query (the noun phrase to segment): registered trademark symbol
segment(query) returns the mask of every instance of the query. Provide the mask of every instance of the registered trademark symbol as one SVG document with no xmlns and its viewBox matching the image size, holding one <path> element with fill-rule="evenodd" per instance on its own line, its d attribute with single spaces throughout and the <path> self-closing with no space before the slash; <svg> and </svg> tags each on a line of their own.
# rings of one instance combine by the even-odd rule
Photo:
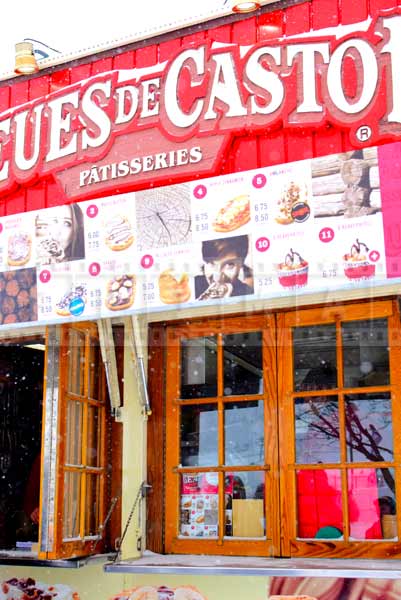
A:
<svg viewBox="0 0 401 600">
<path fill-rule="evenodd" d="M 359 141 L 362 142 L 368 141 L 371 138 L 372 134 L 372 130 L 370 126 L 366 125 L 361 125 L 356 132 L 356 136 Z"/>
</svg>

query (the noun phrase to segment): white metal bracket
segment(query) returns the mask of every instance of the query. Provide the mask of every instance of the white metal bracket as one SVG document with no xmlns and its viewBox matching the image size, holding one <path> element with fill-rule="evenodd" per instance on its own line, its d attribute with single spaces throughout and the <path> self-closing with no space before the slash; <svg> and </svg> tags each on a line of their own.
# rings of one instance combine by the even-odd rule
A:
<svg viewBox="0 0 401 600">
<path fill-rule="evenodd" d="M 105 369 L 110 402 L 113 416 L 117 422 L 121 419 L 121 402 L 116 359 L 114 341 L 111 323 L 110 319 L 102 319 L 97 321 L 101 354 Z"/>
</svg>

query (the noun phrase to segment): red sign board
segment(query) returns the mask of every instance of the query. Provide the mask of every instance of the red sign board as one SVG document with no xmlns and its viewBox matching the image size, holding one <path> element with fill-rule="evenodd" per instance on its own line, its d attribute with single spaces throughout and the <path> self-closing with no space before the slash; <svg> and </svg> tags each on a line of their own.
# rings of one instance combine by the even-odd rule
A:
<svg viewBox="0 0 401 600">
<path fill-rule="evenodd" d="M 18 184 L 25 184 L 51 174 L 59 181 L 66 195 L 74 200 L 101 195 L 109 190 L 144 187 L 151 183 L 182 180 L 216 173 L 224 157 L 224 150 L 231 137 L 240 133 L 273 130 L 281 124 L 286 128 L 316 128 L 329 124 L 348 132 L 354 147 L 369 146 L 399 139 L 401 135 L 401 83 L 398 75 L 401 69 L 401 14 L 397 11 L 342 29 L 312 31 L 301 36 L 292 36 L 246 46 L 208 42 L 183 45 L 166 61 L 147 68 L 120 69 L 96 75 L 25 104 L 13 108 L 0 115 L 0 192 L 9 192 Z"/>
</svg>

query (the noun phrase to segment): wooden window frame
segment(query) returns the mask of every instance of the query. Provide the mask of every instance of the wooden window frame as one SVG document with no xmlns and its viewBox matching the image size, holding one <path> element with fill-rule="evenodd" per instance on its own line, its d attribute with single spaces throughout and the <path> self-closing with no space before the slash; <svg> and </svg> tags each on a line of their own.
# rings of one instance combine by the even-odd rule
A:
<svg viewBox="0 0 401 600">
<path fill-rule="evenodd" d="M 401 534 L 398 541 L 389 540 L 369 541 L 300 539 L 296 537 L 296 516 L 295 471 L 306 465 L 295 465 L 295 428 L 292 398 L 310 394 L 310 392 L 292 392 L 292 368 L 280 368 L 286 364 L 292 365 L 291 327 L 312 324 L 336 323 L 337 341 L 339 340 L 340 322 L 385 318 L 389 318 L 389 337 L 391 385 L 368 387 L 369 392 L 392 391 L 393 417 L 394 456 L 391 466 L 396 468 L 397 526 L 401 533 L 401 467 L 397 466 L 401 463 L 401 412 L 394 409 L 394 398 L 401 398 L 401 375 L 396 374 L 396 366 L 401 364 L 401 348 L 397 340 L 401 339 L 400 310 L 396 299 L 376 300 L 365 302 L 357 301 L 317 307 L 278 311 L 270 314 L 243 315 L 218 319 L 196 320 L 190 323 L 155 324 L 150 327 L 149 372 L 156 375 L 150 378 L 150 388 L 152 392 L 153 423 L 148 437 L 149 474 L 148 479 L 153 488 L 147 504 L 148 516 L 153 518 L 147 540 L 149 549 L 159 552 L 193 554 L 217 554 L 268 555 L 285 557 L 388 558 L 401 556 Z M 184 539 L 177 535 L 179 524 L 179 494 L 178 473 L 186 471 L 195 472 L 209 471 L 205 468 L 178 468 L 179 442 L 178 380 L 165 375 L 180 364 L 179 337 L 194 337 L 222 333 L 235 333 L 247 329 L 258 329 L 264 320 L 264 330 L 273 331 L 271 324 L 277 318 L 276 338 L 267 348 L 267 362 L 278 365 L 277 380 L 270 393 L 278 398 L 275 409 L 271 414 L 272 423 L 277 418 L 276 434 L 271 439 L 272 450 L 278 454 L 277 471 L 280 475 L 272 478 L 277 482 L 276 499 L 270 506 L 266 496 L 266 515 L 275 524 L 270 545 L 248 540 L 221 540 Z M 388 463 L 354 463 L 346 465 L 343 459 L 337 466 L 345 473 L 356 466 L 380 468 Z M 349 388 L 339 387 L 329 391 L 341 396 L 342 404 L 344 396 L 355 392 L 368 393 L 366 388 Z M 340 383 L 342 381 L 342 350 L 340 345 L 338 359 Z M 154 453 L 154 439 L 163 447 L 163 454 Z M 345 515 L 347 510 L 343 491 L 343 511 Z M 164 506 L 163 520 L 160 515 L 160 506 Z M 342 440 L 342 454 L 344 458 L 345 444 Z M 203 399 L 207 403 L 217 399 Z M 281 445 L 278 453 L 278 437 Z M 225 470 L 219 465 L 219 473 Z M 247 327 L 252 322 L 256 327 Z M 232 471 L 241 470 L 233 466 Z"/>
<path fill-rule="evenodd" d="M 88 475 L 95 474 L 99 479 L 98 525 L 104 524 L 111 497 L 116 495 L 121 496 L 121 424 L 114 423 L 111 419 L 105 374 L 99 347 L 97 372 L 100 379 L 98 389 L 100 395 L 99 399 L 88 398 L 89 373 L 90 339 L 99 341 L 96 323 L 84 322 L 75 324 L 61 325 L 60 330 L 59 361 L 59 378 L 58 413 L 57 422 L 51 426 L 52 435 L 56 434 L 58 442 L 56 448 L 51 451 L 56 453 L 55 471 L 56 475 L 54 505 L 52 541 L 48 549 L 39 551 L 38 558 L 51 560 L 99 554 L 107 549 L 110 541 L 118 538 L 121 531 L 121 502 L 120 497 L 107 531 L 98 529 L 95 535 L 85 535 L 85 525 L 88 514 L 87 497 L 85 486 Z M 79 537 L 69 539 L 63 537 L 64 509 L 64 500 L 69 494 L 64 478 L 66 472 L 77 473 L 82 483 L 79 510 Z M 82 407 L 83 425 L 80 435 L 81 440 L 82 466 L 66 465 L 67 447 L 67 409 L 68 401 L 79 403 Z M 80 332 L 84 337 L 85 342 L 83 347 L 85 359 L 84 368 L 84 390 L 82 395 L 71 393 L 67 386 L 69 361 L 74 356 L 68 343 L 68 336 L 71 331 Z M 87 464 L 86 458 L 88 411 L 89 406 L 96 406 L 99 411 L 99 442 L 100 453 L 99 466 L 94 467 Z M 43 492 L 41 488 L 41 515 L 44 515 Z M 110 483 L 107 479 L 110 475 L 108 464 L 113 464 Z M 44 455 L 42 449 L 42 470 L 44 467 Z M 43 423 L 46 418 L 44 401 Z M 38 546 L 41 548 L 41 535 Z M 120 361 L 120 370 L 124 361 Z M 111 457 L 111 453 L 115 454 L 115 459 Z"/>
</svg>

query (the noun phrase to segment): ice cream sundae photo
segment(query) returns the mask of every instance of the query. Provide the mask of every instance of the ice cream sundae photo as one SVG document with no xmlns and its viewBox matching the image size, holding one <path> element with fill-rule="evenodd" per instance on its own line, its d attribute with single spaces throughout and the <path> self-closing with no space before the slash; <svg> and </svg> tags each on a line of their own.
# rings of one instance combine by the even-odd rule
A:
<svg viewBox="0 0 401 600">
<path fill-rule="evenodd" d="M 306 285 L 308 280 L 308 272 L 309 266 L 308 262 L 303 259 L 300 254 L 292 249 L 286 254 L 284 262 L 278 264 L 277 266 L 278 278 L 280 285 L 287 288 L 302 287 Z"/>
<path fill-rule="evenodd" d="M 347 278 L 352 280 L 361 279 L 365 279 L 373 277 L 375 274 L 375 263 L 370 262 L 368 254 L 370 249 L 362 242 L 356 239 L 355 243 L 352 244 L 350 252 L 344 255 L 343 258 L 344 272 Z"/>
</svg>

